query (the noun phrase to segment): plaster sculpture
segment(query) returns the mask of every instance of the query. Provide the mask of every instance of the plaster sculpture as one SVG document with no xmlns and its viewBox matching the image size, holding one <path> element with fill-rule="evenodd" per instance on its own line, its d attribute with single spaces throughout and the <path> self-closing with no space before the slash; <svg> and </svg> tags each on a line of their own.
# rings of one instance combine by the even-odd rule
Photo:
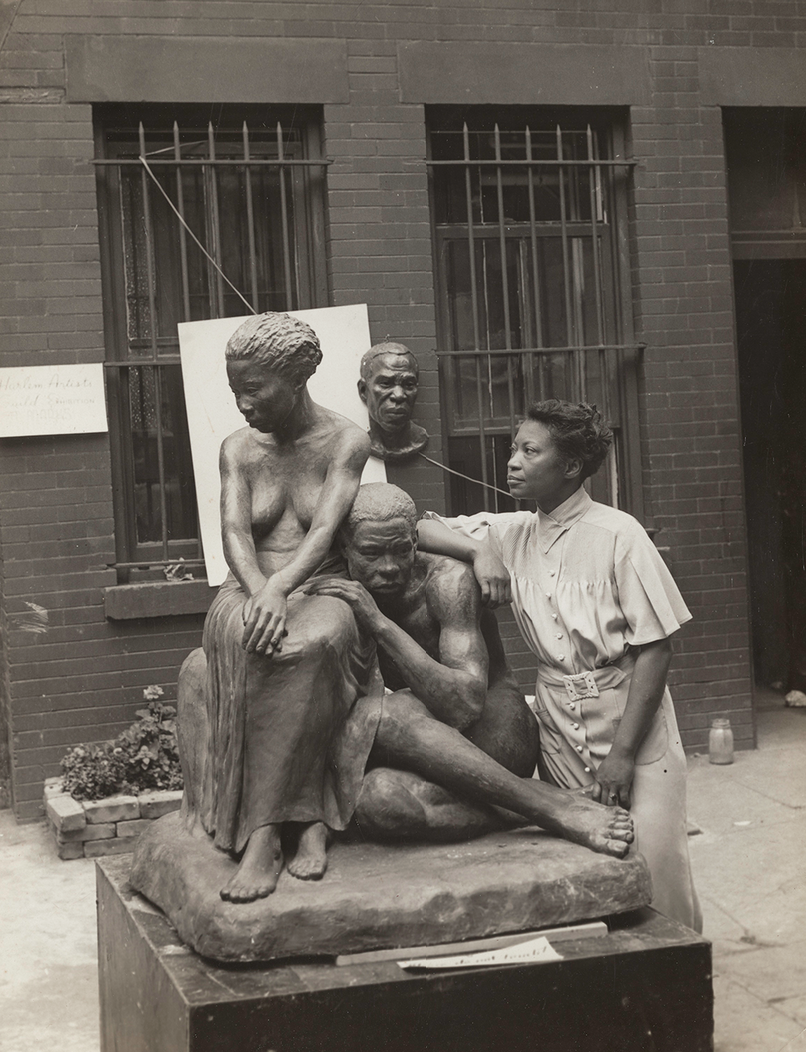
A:
<svg viewBox="0 0 806 1052">
<path fill-rule="evenodd" d="M 231 569 L 206 618 L 203 644 L 182 665 L 178 694 L 178 734 L 185 784 L 181 816 L 167 816 L 141 837 L 135 852 L 130 883 L 164 910 L 191 947 L 224 960 L 251 960 L 366 946 L 407 929 L 416 943 L 465 933 L 465 924 L 434 927 L 424 904 L 450 894 L 460 915 L 464 896 L 484 895 L 475 882 L 496 887 L 496 909 L 479 913 L 466 935 L 512 930 L 527 922 L 534 926 L 631 908 L 649 901 L 648 881 L 641 857 L 623 860 L 633 836 L 629 813 L 531 779 L 537 753 L 536 726 L 505 659 L 493 615 L 484 611 L 473 570 L 449 558 L 417 553 L 414 504 L 402 490 L 382 483 L 358 488 L 370 441 L 360 428 L 312 402 L 305 385 L 320 356 L 315 334 L 305 323 L 284 315 L 262 315 L 240 326 L 226 348 L 229 384 L 248 425 L 224 441 L 221 456 L 223 545 Z M 481 851 L 471 887 L 445 889 L 419 880 L 416 901 L 403 898 L 389 923 L 355 875 L 368 851 L 356 840 L 460 841 L 493 831 L 538 825 L 568 840 L 552 865 L 552 838 L 538 832 L 534 882 L 545 881 L 551 892 L 504 895 L 501 874 L 492 875 L 489 844 Z M 367 880 L 374 886 L 382 869 L 393 880 L 398 857 L 373 850 Z M 529 856 L 535 838 L 514 840 L 510 854 Z M 328 870 L 328 847 L 335 833 L 336 872 L 317 886 Z M 586 886 L 582 896 L 569 879 L 578 863 Z M 514 898 L 528 911 L 514 919 L 506 914 Z M 607 873 L 599 900 L 593 890 L 602 872 Z M 320 903 L 328 928 L 314 923 Z M 301 944 L 300 911 L 308 918 Z"/>
<path fill-rule="evenodd" d="M 358 389 L 361 398 L 367 406 L 370 420 L 369 432 L 372 455 L 390 463 L 404 461 L 426 448 L 429 438 L 427 432 L 412 421 L 419 385 L 419 370 L 417 360 L 410 350 L 402 344 L 394 342 L 383 342 L 372 347 L 365 353 L 361 361 Z"/>
</svg>

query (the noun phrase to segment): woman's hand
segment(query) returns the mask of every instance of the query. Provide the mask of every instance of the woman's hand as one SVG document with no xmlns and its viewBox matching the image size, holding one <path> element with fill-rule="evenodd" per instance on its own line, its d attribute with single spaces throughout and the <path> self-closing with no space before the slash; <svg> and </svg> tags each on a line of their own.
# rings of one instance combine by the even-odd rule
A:
<svg viewBox="0 0 806 1052">
<path fill-rule="evenodd" d="M 480 587 L 483 605 L 492 608 L 511 603 L 512 599 L 511 585 L 509 572 L 500 558 L 491 550 L 487 544 L 482 544 L 473 555 L 472 563 L 474 572 Z"/>
<path fill-rule="evenodd" d="M 634 776 L 635 762 L 633 756 L 622 753 L 613 747 L 608 755 L 599 766 L 591 793 L 592 799 L 608 806 L 619 805 L 627 809 L 631 806 L 631 788 Z"/>
<path fill-rule="evenodd" d="M 304 589 L 305 594 L 331 596 L 342 600 L 348 604 L 351 608 L 359 628 L 371 635 L 376 631 L 379 621 L 383 617 L 374 600 L 365 587 L 359 583 L 347 579 L 333 576 L 321 578 Z"/>
<path fill-rule="evenodd" d="M 242 639 L 242 646 L 249 653 L 256 652 L 271 657 L 274 652 L 281 649 L 287 615 L 287 599 L 280 574 L 273 574 L 258 591 L 251 596 L 244 605 L 243 616 L 245 627 Z"/>
</svg>

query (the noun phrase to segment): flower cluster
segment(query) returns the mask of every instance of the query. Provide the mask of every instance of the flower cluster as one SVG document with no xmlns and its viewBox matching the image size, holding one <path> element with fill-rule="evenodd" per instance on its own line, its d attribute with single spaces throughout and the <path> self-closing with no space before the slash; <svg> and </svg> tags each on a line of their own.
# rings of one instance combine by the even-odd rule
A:
<svg viewBox="0 0 806 1052">
<path fill-rule="evenodd" d="M 148 708 L 137 711 L 138 720 L 114 740 L 98 745 L 80 745 L 70 750 L 61 762 L 63 774 L 62 787 L 77 800 L 98 799 L 119 793 L 137 794 L 157 789 L 182 789 L 182 777 L 177 748 L 175 718 L 175 707 L 161 703 L 162 688 L 151 686 L 143 691 Z"/>
</svg>

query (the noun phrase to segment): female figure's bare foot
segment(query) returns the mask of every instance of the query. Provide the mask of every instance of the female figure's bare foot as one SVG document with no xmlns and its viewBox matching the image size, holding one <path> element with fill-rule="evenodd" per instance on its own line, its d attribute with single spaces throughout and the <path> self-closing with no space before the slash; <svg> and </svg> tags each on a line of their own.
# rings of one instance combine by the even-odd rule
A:
<svg viewBox="0 0 806 1052">
<path fill-rule="evenodd" d="M 327 868 L 328 829 L 323 822 L 315 822 L 304 826 L 300 830 L 297 850 L 294 856 L 287 864 L 288 871 L 295 877 L 302 880 L 316 880 L 321 879 Z"/>
<path fill-rule="evenodd" d="M 267 825 L 254 831 L 250 837 L 236 872 L 221 890 L 220 895 L 223 900 L 235 903 L 252 901 L 270 895 L 275 889 L 283 864 L 283 858 L 278 825 Z"/>
</svg>

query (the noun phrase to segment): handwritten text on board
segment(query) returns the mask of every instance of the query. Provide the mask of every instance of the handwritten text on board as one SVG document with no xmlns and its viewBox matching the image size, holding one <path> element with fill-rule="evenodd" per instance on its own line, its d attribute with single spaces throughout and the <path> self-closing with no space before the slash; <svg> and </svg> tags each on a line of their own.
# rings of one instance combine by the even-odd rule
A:
<svg viewBox="0 0 806 1052">
<path fill-rule="evenodd" d="M 71 434 L 106 432 L 108 428 L 104 392 L 103 366 L 99 363 L 86 364 L 0 368 L 0 437 Z"/>
</svg>

